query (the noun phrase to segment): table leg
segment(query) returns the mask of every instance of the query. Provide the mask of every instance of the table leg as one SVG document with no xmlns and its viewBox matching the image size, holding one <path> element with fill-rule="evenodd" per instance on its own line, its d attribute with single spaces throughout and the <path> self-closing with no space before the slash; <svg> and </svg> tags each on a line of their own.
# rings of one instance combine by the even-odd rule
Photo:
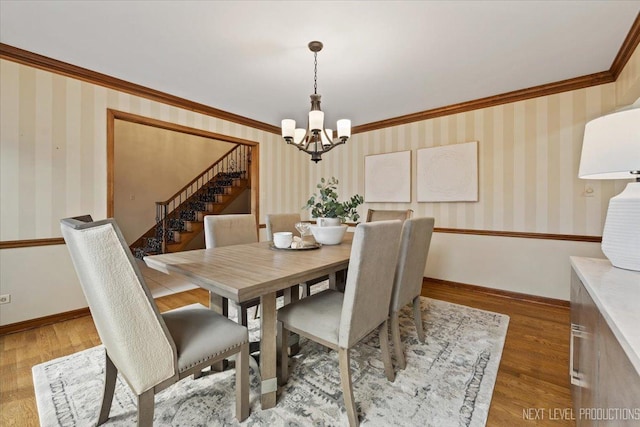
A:
<svg viewBox="0 0 640 427">
<path fill-rule="evenodd" d="M 227 298 L 222 297 L 212 292 L 209 292 L 209 308 L 214 311 L 228 317 L 228 302 Z M 224 370 L 228 367 L 228 362 L 226 359 L 215 363 L 210 367 L 214 371 L 220 372 Z"/>
<path fill-rule="evenodd" d="M 261 386 L 261 405 L 262 409 L 268 409 L 274 407 L 276 403 L 277 382 L 276 363 L 276 293 L 272 292 L 261 296 L 261 339 L 260 362 Z"/>
<path fill-rule="evenodd" d="M 299 300 L 300 287 L 305 285 L 295 285 L 291 287 L 284 290 L 284 304 L 286 305 Z M 290 333 L 288 340 L 288 345 L 289 349 L 288 352 L 289 356 L 296 355 L 299 351 L 299 336 L 294 333 Z"/>
</svg>

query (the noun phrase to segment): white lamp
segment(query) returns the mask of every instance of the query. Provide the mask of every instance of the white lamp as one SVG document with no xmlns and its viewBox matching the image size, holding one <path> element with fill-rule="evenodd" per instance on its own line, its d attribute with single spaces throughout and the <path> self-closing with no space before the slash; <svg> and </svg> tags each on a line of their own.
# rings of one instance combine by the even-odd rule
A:
<svg viewBox="0 0 640 427">
<path fill-rule="evenodd" d="M 602 251 L 614 266 L 625 269 L 640 271 L 640 106 L 638 101 L 632 106 L 595 119 L 586 123 L 578 178 L 587 179 L 636 179 L 636 182 L 629 182 L 624 191 L 610 200 L 602 237 Z"/>
</svg>

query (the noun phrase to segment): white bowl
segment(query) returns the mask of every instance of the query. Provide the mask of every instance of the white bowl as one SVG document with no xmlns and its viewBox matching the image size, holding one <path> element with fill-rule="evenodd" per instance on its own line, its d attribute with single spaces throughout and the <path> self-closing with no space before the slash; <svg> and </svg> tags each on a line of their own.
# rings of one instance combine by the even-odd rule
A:
<svg viewBox="0 0 640 427">
<path fill-rule="evenodd" d="M 317 242 L 326 245 L 336 245 L 341 243 L 344 237 L 346 231 L 349 225 L 327 226 L 310 225 L 311 231 L 316 241 Z"/>
<path fill-rule="evenodd" d="M 287 248 L 291 246 L 293 239 L 293 232 L 277 232 L 273 234 L 273 241 L 274 245 L 278 248 Z"/>
</svg>

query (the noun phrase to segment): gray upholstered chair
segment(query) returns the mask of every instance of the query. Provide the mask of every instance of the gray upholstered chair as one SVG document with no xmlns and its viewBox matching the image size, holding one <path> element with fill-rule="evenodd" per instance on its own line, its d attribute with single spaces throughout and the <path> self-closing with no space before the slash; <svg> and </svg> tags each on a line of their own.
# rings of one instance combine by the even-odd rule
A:
<svg viewBox="0 0 640 427">
<path fill-rule="evenodd" d="M 278 344 L 277 349 L 280 384 L 285 384 L 288 378 L 288 368 L 287 347 L 288 331 L 292 331 L 337 351 L 338 353 L 343 396 L 350 425 L 354 426 L 358 425 L 358 421 L 351 382 L 349 350 L 374 330 L 378 329 L 386 376 L 391 382 L 395 378 L 389 350 L 388 333 L 388 311 L 379 307 L 388 307 L 392 291 L 402 225 L 398 220 L 358 225 L 354 234 L 345 290 L 344 294 L 333 290 L 327 290 L 282 307 L 278 311 Z"/>
<path fill-rule="evenodd" d="M 215 362 L 236 354 L 236 417 L 242 421 L 249 415 L 248 333 L 246 328 L 198 304 L 163 313 L 159 312 L 139 269 L 114 219 L 91 222 L 87 217 L 61 219 L 61 229 L 87 301 L 97 330 L 106 351 L 105 385 L 98 426 L 108 420 L 114 394 L 117 372 L 121 374 L 137 397 L 138 409 L 137 420 L 139 426 L 152 426 L 154 411 L 154 394 Z"/>
<path fill-rule="evenodd" d="M 267 241 L 273 241 L 273 233 L 280 232 L 291 232 L 295 235 L 299 234 L 295 227 L 295 223 L 301 222 L 301 218 L 299 213 L 285 213 L 281 214 L 266 214 L 266 225 Z"/>
<path fill-rule="evenodd" d="M 392 340 L 396 357 L 396 361 L 400 369 L 404 369 L 406 365 L 404 353 L 400 335 L 399 322 L 399 312 L 406 304 L 413 303 L 414 320 L 418 337 L 421 342 L 425 341 L 420 305 L 420 297 L 427 258 L 434 225 L 434 218 L 423 217 L 419 218 L 407 219 L 403 225 L 402 234 L 390 308 L 391 330 Z"/>
<path fill-rule="evenodd" d="M 228 215 L 209 215 L 204 217 L 205 247 L 212 248 L 243 244 L 254 243 L 258 242 L 258 237 L 255 216 L 252 214 L 230 214 Z M 238 322 L 246 327 L 248 323 L 247 312 L 248 308 L 259 305 L 259 297 L 236 305 L 238 316 Z M 230 302 L 225 299 L 227 307 Z"/>
<path fill-rule="evenodd" d="M 366 222 L 380 221 L 393 220 L 399 220 L 403 221 L 412 217 L 413 210 L 409 209 L 405 210 L 380 210 L 368 209 L 367 213 Z"/>
</svg>

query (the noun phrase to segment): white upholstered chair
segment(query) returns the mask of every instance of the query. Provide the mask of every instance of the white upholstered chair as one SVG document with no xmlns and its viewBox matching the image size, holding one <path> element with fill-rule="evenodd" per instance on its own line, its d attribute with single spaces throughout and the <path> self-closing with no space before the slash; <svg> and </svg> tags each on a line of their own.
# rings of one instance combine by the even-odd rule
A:
<svg viewBox="0 0 640 427">
<path fill-rule="evenodd" d="M 404 369 L 406 365 L 399 327 L 399 312 L 406 304 L 413 303 L 414 320 L 418 337 L 421 342 L 425 341 L 420 304 L 420 297 L 427 258 L 434 225 L 434 218 L 426 217 L 406 219 L 403 225 L 402 234 L 390 308 L 391 330 L 392 340 L 396 357 L 396 361 L 400 369 Z"/>
<path fill-rule="evenodd" d="M 367 213 L 366 222 L 382 221 L 391 220 L 399 220 L 403 221 L 410 218 L 413 214 L 413 210 L 409 209 L 405 210 L 380 210 L 368 209 Z"/>
<path fill-rule="evenodd" d="M 258 242 L 258 237 L 255 216 L 252 214 L 230 214 L 228 215 L 209 215 L 204 217 L 205 247 L 212 248 L 243 244 L 254 243 Z M 238 322 L 246 327 L 248 322 L 247 313 L 247 308 L 259 305 L 259 298 L 258 298 L 235 305 L 238 312 Z M 224 305 L 231 303 L 226 299 Z"/>
<path fill-rule="evenodd" d="M 289 331 L 295 332 L 332 349 L 337 350 L 338 354 L 343 395 L 350 426 L 357 426 L 358 422 L 351 381 L 349 350 L 374 330 L 379 329 L 380 345 L 387 378 L 392 381 L 394 377 L 393 367 L 389 351 L 388 332 L 388 310 L 379 308 L 389 306 L 397 260 L 402 223 L 398 221 L 384 221 L 367 224 L 359 224 L 356 228 L 353 239 L 346 284 L 344 293 L 332 290 L 327 290 L 287 305 L 278 310 L 278 344 L 277 348 L 280 384 L 284 384 L 288 378 L 287 340 Z"/>
<path fill-rule="evenodd" d="M 98 419 L 98 426 L 108 420 L 114 394 L 117 372 L 121 374 L 137 397 L 138 408 L 137 421 L 139 426 L 152 426 L 155 394 L 187 376 L 197 373 L 203 368 L 232 355 L 236 354 L 236 418 L 243 421 L 249 414 L 248 345 L 248 333 L 246 328 L 198 304 L 160 313 L 115 221 L 111 219 L 93 222 L 87 217 L 61 219 L 62 233 L 88 303 L 97 330 L 106 351 L 105 385 L 102 403 Z"/>
</svg>

